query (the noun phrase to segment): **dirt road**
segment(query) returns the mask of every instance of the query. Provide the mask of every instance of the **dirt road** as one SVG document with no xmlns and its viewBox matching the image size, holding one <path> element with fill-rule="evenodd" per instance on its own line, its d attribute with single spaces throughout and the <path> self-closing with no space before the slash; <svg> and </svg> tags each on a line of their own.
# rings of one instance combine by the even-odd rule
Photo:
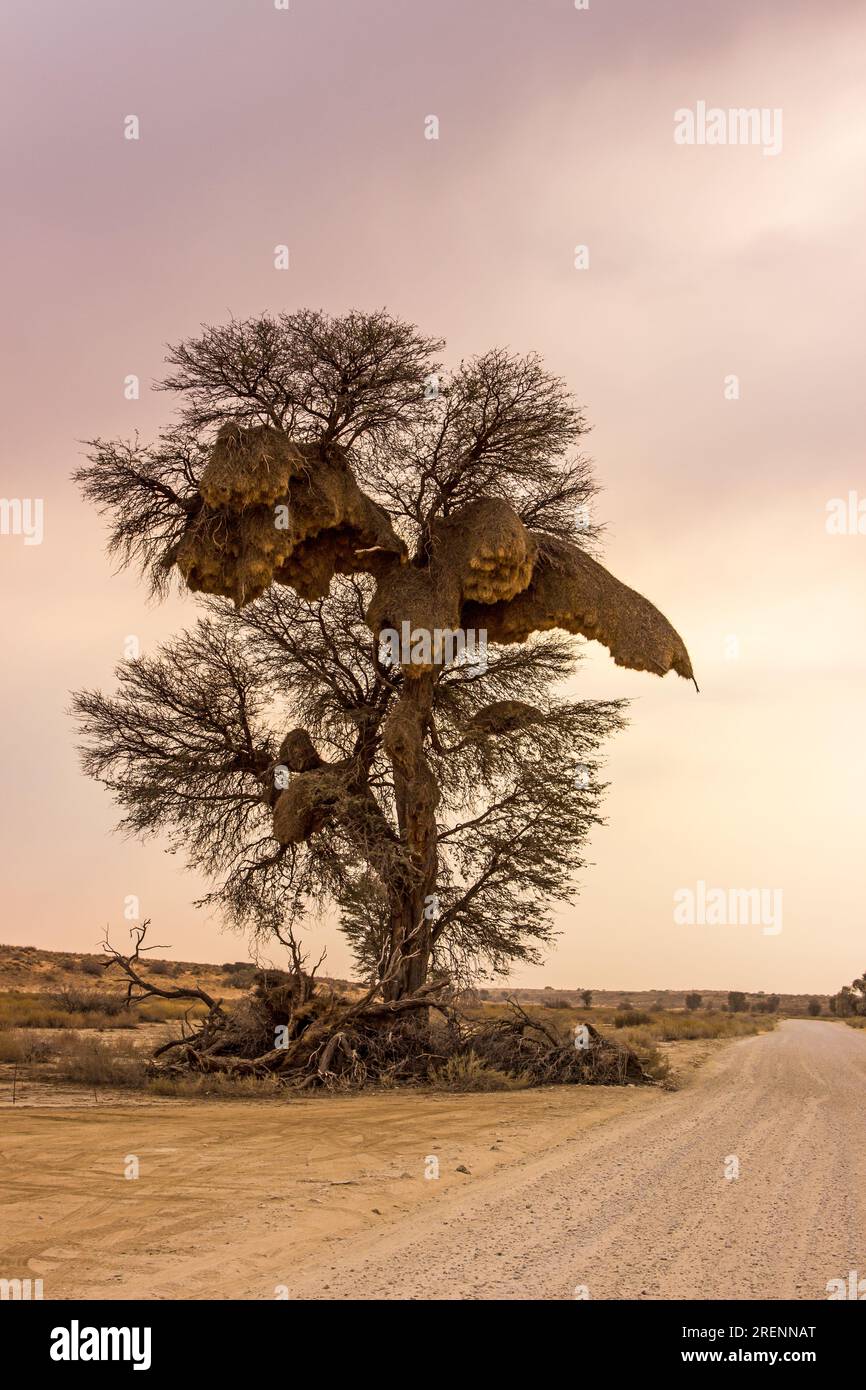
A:
<svg viewBox="0 0 866 1390">
<path fill-rule="evenodd" d="M 0 1120 L 0 1277 L 42 1276 L 46 1298 L 204 1298 L 431 1299 L 573 1299 L 583 1289 L 593 1298 L 827 1298 L 827 1280 L 866 1273 L 866 1034 L 838 1024 L 791 1021 L 774 1031 L 717 1048 L 689 1086 L 676 1094 L 644 1089 L 594 1088 L 456 1096 L 415 1093 L 281 1102 L 162 1102 L 157 1105 L 3 1110 Z M 127 1179 L 130 1157 L 137 1158 L 141 1174 Z"/>
<path fill-rule="evenodd" d="M 521 1167 L 497 1175 L 409 1224 L 340 1250 L 336 1270 L 333 1259 L 289 1283 L 292 1297 L 455 1299 L 572 1299 L 580 1285 L 594 1298 L 827 1298 L 826 1282 L 856 1269 L 866 1276 L 866 1034 L 842 1026 L 790 1020 L 777 1031 L 741 1041 L 725 1051 L 701 1082 L 655 1109 L 617 1118 Z M 739 1178 L 725 1178 L 734 1168 L 729 1156 L 739 1161 Z"/>
</svg>

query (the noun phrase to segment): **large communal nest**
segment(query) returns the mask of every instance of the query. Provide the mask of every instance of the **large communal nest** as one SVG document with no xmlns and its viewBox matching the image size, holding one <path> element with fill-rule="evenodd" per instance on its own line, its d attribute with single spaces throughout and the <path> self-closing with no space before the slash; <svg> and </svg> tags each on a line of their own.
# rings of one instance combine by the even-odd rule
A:
<svg viewBox="0 0 866 1390">
<path fill-rule="evenodd" d="M 462 612 L 463 625 L 486 630 L 490 641 L 504 643 L 524 642 L 531 633 L 558 628 L 603 643 L 619 665 L 663 675 L 672 669 L 685 678 L 694 679 L 688 652 L 680 636 L 661 612 L 640 594 L 617 579 L 587 553 L 568 543 L 547 538 L 539 551 L 528 587 L 507 602 L 466 602 Z"/>
<path fill-rule="evenodd" d="M 429 565 L 405 568 L 389 567 L 381 576 L 365 620 L 375 634 L 388 629 L 402 634 L 405 623 L 408 633 L 431 634 L 430 659 L 415 655 L 404 671 L 412 677 L 443 663 L 443 649 L 434 646 L 433 635 L 460 630 L 462 609 L 469 600 L 484 603 L 508 602 L 530 583 L 538 545 L 507 502 L 498 498 L 478 499 L 448 518 L 432 522 Z"/>
<path fill-rule="evenodd" d="M 199 483 L 199 490 L 206 504 L 214 510 L 224 508 L 237 509 L 256 504 L 272 505 L 286 493 L 291 478 L 301 476 L 305 470 L 305 459 L 300 449 L 283 433 L 269 426 L 243 427 L 236 423 L 228 423 L 220 429 Z"/>
<path fill-rule="evenodd" d="M 359 488 L 346 454 L 336 445 L 294 442 L 272 426 L 231 423 L 220 428 L 199 483 L 201 504 L 190 513 L 185 533 L 165 558 L 177 564 L 189 589 L 229 597 L 240 607 L 258 597 L 274 581 L 291 587 L 305 600 L 324 598 L 335 575 L 368 572 L 378 580 L 365 620 L 378 639 L 387 630 L 408 638 L 412 658 L 399 660 L 404 674 L 414 678 L 454 660 L 454 644 L 445 634 L 485 634 L 491 642 L 522 643 L 533 633 L 559 628 L 605 644 L 618 664 L 663 675 L 669 670 L 694 678 L 684 642 L 660 611 L 575 545 L 528 530 L 507 500 L 493 497 L 479 498 L 447 516 L 434 518 L 422 548 L 411 564 L 386 512 Z"/>
<path fill-rule="evenodd" d="M 534 632 L 559 628 L 603 643 L 619 665 L 663 675 L 672 669 L 685 678 L 694 678 L 684 641 L 660 611 L 641 595 L 618 580 L 588 554 L 572 544 L 528 531 L 507 502 L 497 499 L 480 499 L 432 526 L 429 565 L 408 570 L 391 567 L 381 577 L 366 618 L 370 627 L 380 635 L 385 628 L 400 632 L 407 623 L 410 640 L 413 632 L 457 631 L 486 635 L 485 640 L 500 643 L 524 642 Z M 414 657 L 402 668 L 407 676 L 417 676 L 438 664 L 435 655 L 428 661 Z"/>
<path fill-rule="evenodd" d="M 273 582 L 287 584 L 311 601 L 327 594 L 334 574 L 376 569 L 377 557 L 400 561 L 406 553 L 385 512 L 361 491 L 341 450 L 312 444 L 294 444 L 280 432 L 265 426 L 245 428 L 235 424 L 222 427 L 199 483 L 203 503 L 191 516 L 185 533 L 171 555 L 190 590 L 228 596 L 240 607 L 258 597 Z"/>
</svg>

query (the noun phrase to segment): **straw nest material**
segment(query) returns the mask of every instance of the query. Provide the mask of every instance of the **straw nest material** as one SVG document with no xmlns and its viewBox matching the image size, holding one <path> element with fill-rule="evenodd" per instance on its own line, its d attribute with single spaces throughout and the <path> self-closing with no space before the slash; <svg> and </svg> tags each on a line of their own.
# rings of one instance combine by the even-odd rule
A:
<svg viewBox="0 0 866 1390">
<path fill-rule="evenodd" d="M 402 559 L 406 549 L 396 535 L 385 512 L 360 490 L 342 452 L 307 444 L 296 446 L 268 426 L 245 429 L 234 424 L 221 430 L 202 478 L 204 506 L 192 517 L 174 557 L 189 589 L 231 597 L 239 608 L 260 595 L 274 580 L 292 586 L 303 598 L 314 599 L 327 594 L 333 574 L 375 569 L 377 558 Z"/>
<path fill-rule="evenodd" d="M 488 641 L 504 643 L 524 642 L 531 633 L 560 628 L 606 645 L 618 665 L 663 675 L 672 669 L 684 678 L 694 679 L 691 663 L 682 639 L 661 612 L 641 595 L 618 580 L 585 552 L 564 542 L 545 539 L 528 588 L 509 601 L 490 604 L 469 601 L 463 609 L 462 624 L 488 630 Z"/>
<path fill-rule="evenodd" d="M 430 634 L 431 660 L 413 658 L 405 673 L 414 677 L 444 663 L 443 649 L 436 655 L 432 634 L 458 630 L 462 609 L 468 599 L 491 603 L 509 600 L 530 582 L 537 544 L 508 503 L 500 499 L 479 499 L 448 518 L 434 521 L 431 531 L 429 564 L 425 567 L 390 568 L 381 578 L 367 614 L 367 622 L 375 634 L 389 628 L 401 634 L 404 621 L 409 624 L 409 633 Z"/>
<path fill-rule="evenodd" d="M 213 509 L 227 508 L 236 509 L 255 504 L 272 505 L 287 492 L 290 479 L 304 473 L 304 458 L 301 452 L 283 433 L 267 425 L 245 428 L 236 423 L 228 423 L 220 429 L 199 484 L 199 489 L 206 504 Z"/>
<path fill-rule="evenodd" d="M 284 765 L 294 772 L 306 772 L 322 766 L 324 762 L 316 750 L 308 732 L 301 728 L 290 730 L 283 738 L 278 753 L 278 763 Z"/>
<path fill-rule="evenodd" d="M 447 519 L 434 522 L 432 534 L 435 565 L 459 577 L 462 601 L 473 600 L 486 603 L 509 600 L 528 586 L 531 579 L 537 546 L 534 538 L 524 526 L 509 503 L 501 499 L 489 498 L 475 501 Z"/>
<path fill-rule="evenodd" d="M 329 821 L 345 798 L 347 779 L 346 768 L 339 765 L 322 765 L 297 774 L 277 799 L 273 814 L 273 834 L 279 843 L 285 845 L 303 843 Z"/>
<path fill-rule="evenodd" d="M 522 729 L 541 720 L 544 716 L 539 709 L 522 701 L 502 700 L 490 704 L 476 711 L 468 721 L 467 732 L 471 735 L 487 736 L 508 733 Z"/>
</svg>

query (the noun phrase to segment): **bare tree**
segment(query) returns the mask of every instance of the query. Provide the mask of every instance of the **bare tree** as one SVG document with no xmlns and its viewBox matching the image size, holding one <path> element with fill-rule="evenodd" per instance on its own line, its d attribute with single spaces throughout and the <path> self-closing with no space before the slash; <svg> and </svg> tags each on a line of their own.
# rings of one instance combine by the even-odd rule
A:
<svg viewBox="0 0 866 1390">
<path fill-rule="evenodd" d="M 170 349 L 164 389 L 180 394 L 180 418 L 153 446 L 96 439 L 76 476 L 87 498 L 111 518 L 109 549 L 124 562 L 138 565 L 161 594 L 173 576 L 203 596 L 204 616 L 182 636 L 118 668 L 118 690 L 77 694 L 85 770 L 113 791 L 125 829 L 140 835 L 161 833 L 215 884 L 205 900 L 266 937 L 288 930 L 314 907 L 332 903 L 370 981 L 385 1000 L 407 999 L 433 978 L 460 980 L 538 958 L 553 934 L 552 904 L 572 899 L 587 832 L 600 820 L 599 746 L 623 721 L 622 702 L 570 700 L 562 690 L 578 659 L 568 633 L 600 640 L 622 666 L 694 678 L 683 642 L 658 609 L 610 575 L 592 556 L 599 536 L 588 515 L 595 489 L 588 461 L 576 450 L 587 424 L 565 387 L 536 357 L 493 351 L 446 374 L 436 359 L 443 346 L 383 312 L 334 318 L 307 311 L 211 327 Z"/>
</svg>

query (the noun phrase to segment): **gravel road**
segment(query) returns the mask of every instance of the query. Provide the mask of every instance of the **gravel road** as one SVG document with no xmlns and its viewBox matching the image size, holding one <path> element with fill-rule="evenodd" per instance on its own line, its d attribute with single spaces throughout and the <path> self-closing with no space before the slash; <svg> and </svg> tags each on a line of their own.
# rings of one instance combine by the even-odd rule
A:
<svg viewBox="0 0 866 1390">
<path fill-rule="evenodd" d="M 289 1297 L 329 1299 L 617 1299 L 827 1298 L 827 1282 L 856 1269 L 866 1278 L 866 1033 L 820 1021 L 786 1021 L 775 1031 L 736 1042 L 709 1064 L 695 1084 L 650 1108 L 616 1117 L 579 1137 L 552 1147 L 482 1180 L 467 1176 L 465 1187 L 383 1229 L 337 1241 L 289 1285 Z"/>
</svg>

